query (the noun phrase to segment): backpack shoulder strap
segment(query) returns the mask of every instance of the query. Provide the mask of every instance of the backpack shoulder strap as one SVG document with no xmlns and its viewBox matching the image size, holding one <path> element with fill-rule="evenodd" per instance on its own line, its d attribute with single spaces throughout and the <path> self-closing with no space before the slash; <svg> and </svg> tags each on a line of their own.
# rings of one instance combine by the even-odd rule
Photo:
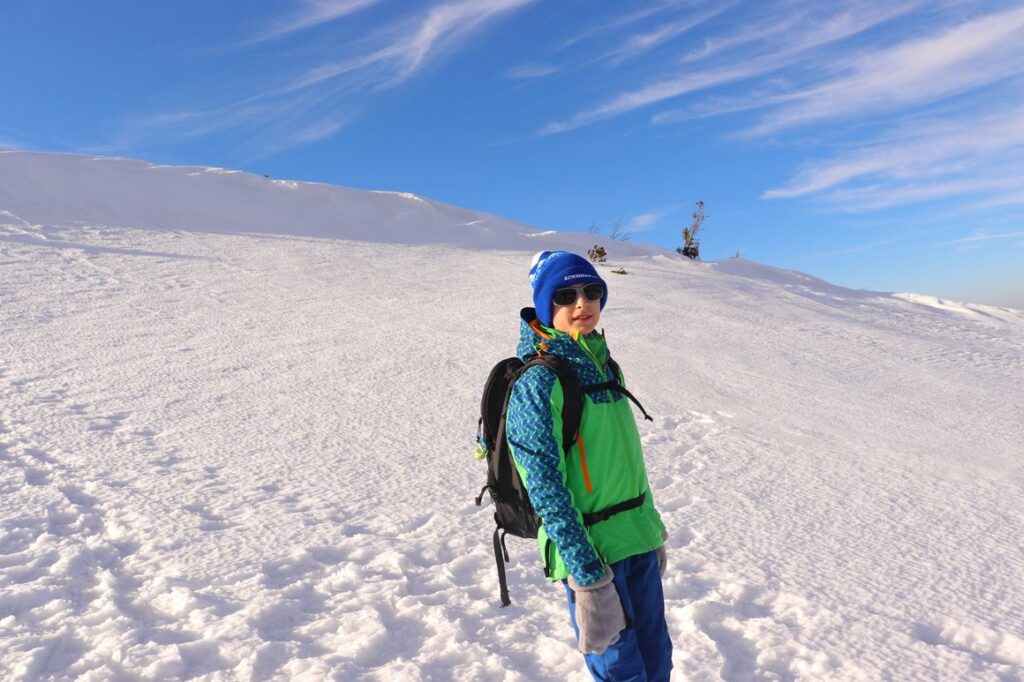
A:
<svg viewBox="0 0 1024 682">
<path fill-rule="evenodd" d="M 621 383 L 621 370 L 617 362 L 613 358 L 609 356 L 607 359 L 607 363 L 608 367 L 612 370 L 615 382 L 622 384 Z"/>
<path fill-rule="evenodd" d="M 636 397 L 621 384 L 621 371 L 619 366 L 610 356 L 607 361 L 607 365 L 612 371 L 614 380 L 598 384 L 583 386 L 581 390 L 585 393 L 591 393 L 603 391 L 612 390 L 619 392 L 631 401 L 643 414 L 647 421 L 653 421 L 653 419 L 646 411 Z"/>
<path fill-rule="evenodd" d="M 503 419 L 508 393 L 523 364 L 519 357 L 509 357 L 497 363 L 492 369 L 487 379 L 481 401 L 480 416 L 478 423 L 478 432 L 477 436 L 478 446 L 482 452 L 494 452 L 497 445 L 497 439 L 500 423 Z"/>
<path fill-rule="evenodd" d="M 582 416 L 583 404 L 583 391 L 576 376 L 571 367 L 570 363 L 560 356 L 548 354 L 531 357 L 523 366 L 522 372 L 533 366 L 540 365 L 545 366 L 555 373 L 561 385 L 564 399 L 562 416 L 563 436 L 562 440 L 563 452 L 567 455 L 575 443 Z"/>
</svg>

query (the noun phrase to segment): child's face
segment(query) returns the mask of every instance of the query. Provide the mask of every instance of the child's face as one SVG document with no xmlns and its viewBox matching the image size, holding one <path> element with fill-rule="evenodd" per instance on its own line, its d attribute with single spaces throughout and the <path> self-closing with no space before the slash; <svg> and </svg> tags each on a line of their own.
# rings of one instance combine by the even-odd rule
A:
<svg viewBox="0 0 1024 682">
<path fill-rule="evenodd" d="M 593 331 L 597 326 L 600 316 L 600 299 L 591 301 L 583 294 L 582 289 L 577 289 L 577 295 L 574 303 L 564 306 L 553 305 L 552 312 L 552 326 L 558 331 L 571 334 L 575 332 L 585 335 Z"/>
</svg>

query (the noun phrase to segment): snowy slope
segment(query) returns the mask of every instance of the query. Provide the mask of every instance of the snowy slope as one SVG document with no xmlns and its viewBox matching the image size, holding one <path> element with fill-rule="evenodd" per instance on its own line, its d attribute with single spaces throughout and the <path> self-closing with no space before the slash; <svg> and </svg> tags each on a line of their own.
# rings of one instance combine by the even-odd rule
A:
<svg viewBox="0 0 1024 682">
<path fill-rule="evenodd" d="M 489 512 L 472 504 L 485 472 L 471 455 L 480 388 L 491 364 L 515 349 L 518 308 L 530 301 L 526 273 L 531 252 L 544 248 L 587 249 L 593 235 L 548 233 L 417 197 L 280 181 L 215 169 L 162 167 L 126 160 L 0 151 L 0 679 L 586 680 L 557 588 L 543 583 L 533 545 L 510 540 L 512 607 L 498 609 Z M 669 616 L 680 680 L 1024 680 L 1024 393 L 1024 313 L 919 296 L 846 290 L 804 275 L 740 260 L 697 264 L 645 245 L 610 243 L 609 303 L 602 321 L 612 350 L 655 422 L 641 425 L 655 498 L 670 529 Z"/>
</svg>

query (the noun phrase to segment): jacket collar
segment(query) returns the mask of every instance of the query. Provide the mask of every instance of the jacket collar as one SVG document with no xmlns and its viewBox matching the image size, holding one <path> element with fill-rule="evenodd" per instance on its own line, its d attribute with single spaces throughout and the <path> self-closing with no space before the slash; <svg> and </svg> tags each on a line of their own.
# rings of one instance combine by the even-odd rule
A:
<svg viewBox="0 0 1024 682">
<path fill-rule="evenodd" d="M 607 356 L 606 346 L 602 334 L 595 331 L 589 335 L 578 339 L 569 334 L 547 327 L 540 322 L 533 307 L 526 307 L 520 311 L 520 341 L 517 354 L 521 359 L 540 353 L 549 353 L 568 358 L 594 356 L 603 364 Z"/>
</svg>

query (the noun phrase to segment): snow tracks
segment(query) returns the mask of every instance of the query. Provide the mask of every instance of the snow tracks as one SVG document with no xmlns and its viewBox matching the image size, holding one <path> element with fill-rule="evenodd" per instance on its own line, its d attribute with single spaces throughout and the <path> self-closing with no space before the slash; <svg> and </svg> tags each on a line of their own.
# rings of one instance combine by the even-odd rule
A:
<svg viewBox="0 0 1024 682">
<path fill-rule="evenodd" d="M 807 635 L 828 620 L 830 616 L 803 598 L 758 575 L 734 573 L 717 558 L 713 537 L 722 530 L 709 525 L 716 499 L 698 494 L 701 480 L 712 470 L 737 465 L 739 460 L 756 453 L 756 447 L 730 426 L 732 415 L 722 412 L 711 414 L 689 413 L 657 419 L 642 435 L 655 500 L 668 530 L 669 566 L 664 579 L 668 623 L 674 639 L 674 674 L 689 680 L 774 680 L 850 678 L 851 672 L 841 660 L 806 645 Z"/>
<path fill-rule="evenodd" d="M 197 637 L 165 628 L 173 623 L 146 604 L 145 593 L 153 584 L 143 576 L 148 572 L 136 554 L 146 546 L 126 530 L 132 525 L 131 514 L 98 502 L 98 485 L 63 461 L 62 454 L 38 446 L 24 425 L 5 412 L 0 414 L 0 488 L 3 492 L 2 526 L 0 530 L 0 631 L 0 666 L 4 679 L 66 678 L 92 675 L 92 679 L 107 679 L 137 668 L 140 653 L 167 644 L 167 638 L 179 644 Z M 47 396 L 44 400 L 59 401 L 60 394 Z M 13 391 L 21 391 L 23 383 L 14 383 Z"/>
</svg>

